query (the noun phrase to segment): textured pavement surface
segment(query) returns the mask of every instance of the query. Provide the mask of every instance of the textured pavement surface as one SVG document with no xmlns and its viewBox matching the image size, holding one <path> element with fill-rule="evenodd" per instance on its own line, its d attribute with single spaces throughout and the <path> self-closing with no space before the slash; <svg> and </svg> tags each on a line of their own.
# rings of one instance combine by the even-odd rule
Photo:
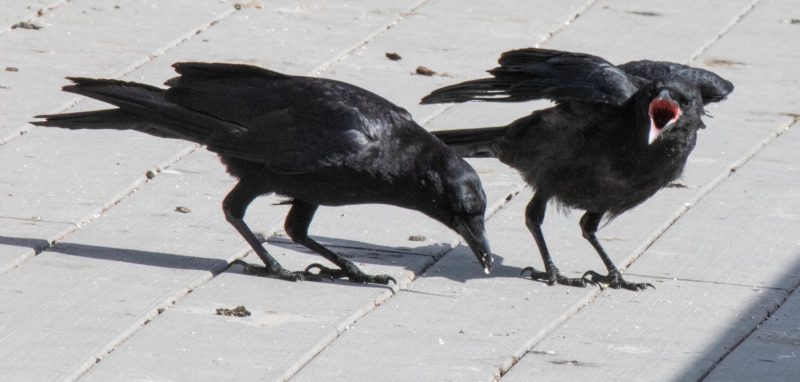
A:
<svg viewBox="0 0 800 382">
<path fill-rule="evenodd" d="M 640 1 L 316 0 L 194 1 L 0 0 L 0 227 L 0 379 L 12 381 L 243 381 L 283 380 L 548 381 L 599 380 L 650 381 L 800 381 L 800 197 L 800 65 L 800 6 L 791 0 Z M 101 104 L 59 90 L 69 76 L 113 78 L 158 84 L 173 76 L 171 63 L 190 60 L 254 64 L 290 74 L 328 77 L 365 87 L 406 108 L 429 130 L 504 125 L 548 103 L 418 105 L 418 100 L 436 87 L 483 76 L 503 51 L 532 46 L 593 53 L 616 63 L 645 58 L 685 63 L 713 70 L 737 85 L 729 99 L 712 107 L 682 180 L 600 229 L 599 237 L 629 280 L 652 282 L 657 289 L 643 292 L 550 286 L 519 277 L 521 268 L 542 263 L 522 217 L 532 193 L 515 171 L 490 158 L 470 160 L 481 176 L 489 201 L 487 229 L 496 255 L 494 272 L 487 277 L 456 234 L 418 212 L 378 205 L 320 208 L 309 233 L 370 272 L 391 274 L 400 284 L 388 287 L 335 282 L 288 282 L 245 275 L 234 260 L 259 261 L 221 213 L 220 202 L 234 183 L 214 155 L 194 144 L 121 131 L 67 131 L 29 126 L 33 115 L 96 108 Z M 577 227 L 580 213 L 564 214 L 551 207 L 543 228 L 557 265 L 569 277 L 603 266 Z M 265 196 L 249 207 L 246 221 L 266 239 L 266 247 L 286 268 L 299 269 L 322 258 L 288 241 L 281 229 L 287 209 L 276 196 Z M 217 316 L 216 309 L 243 306 L 252 314 L 246 317 Z M 414 74 L 419 65 L 434 70 L 434 76 Z M 388 51 L 401 55 L 399 62 L 385 58 Z"/>
</svg>

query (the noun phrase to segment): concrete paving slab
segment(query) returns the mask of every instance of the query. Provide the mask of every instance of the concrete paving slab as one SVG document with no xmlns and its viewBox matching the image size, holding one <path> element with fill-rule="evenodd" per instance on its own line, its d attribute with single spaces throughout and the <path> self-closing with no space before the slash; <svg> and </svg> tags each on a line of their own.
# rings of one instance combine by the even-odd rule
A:
<svg viewBox="0 0 800 382">
<path fill-rule="evenodd" d="M 510 361 L 510 354 L 525 348 L 530 338 L 543 335 L 552 329 L 551 324 L 570 315 L 586 302 L 587 290 L 568 288 L 554 288 L 519 277 L 520 270 L 528 265 L 535 250 L 527 232 L 517 229 L 531 191 L 525 190 L 515 197 L 490 220 L 488 230 L 497 256 L 493 274 L 489 277 L 471 272 L 472 265 L 461 256 L 447 256 L 430 268 L 408 288 L 357 323 L 353 328 L 324 350 L 297 374 L 293 380 L 327 380 L 368 379 L 377 381 L 402 379 L 423 380 L 488 380 L 499 376 L 498 365 Z"/>
<path fill-rule="evenodd" d="M 26 122 L 34 115 L 62 111 L 78 98 L 67 93 L 54 92 L 64 83 L 63 77 L 71 76 L 116 77 L 148 61 L 154 56 L 196 33 L 209 27 L 212 22 L 235 11 L 231 3 L 215 1 L 205 2 L 177 1 L 145 5 L 130 1 L 121 1 L 114 4 L 105 1 L 87 0 L 68 3 L 44 14 L 38 21 L 44 25 L 43 29 L 17 31 L 0 36 L 0 51 L 4 52 L 3 65 L 16 68 L 17 71 L 0 71 L 0 108 L 8 112 L 0 123 L 0 143 L 12 139 L 30 127 Z"/>
<path fill-rule="evenodd" d="M 590 2 L 586 0 L 573 0 L 557 3 L 539 2 L 535 11 L 520 18 L 520 10 L 531 7 L 530 1 L 518 0 L 498 2 L 490 9 L 480 2 L 474 1 L 445 0 L 429 2 L 408 15 L 403 22 L 393 26 L 390 32 L 353 53 L 353 57 L 326 71 L 323 75 L 332 77 L 374 90 L 387 99 L 407 109 L 419 121 L 428 121 L 430 113 L 437 113 L 447 105 L 419 105 L 420 98 L 437 88 L 460 81 L 486 75 L 484 71 L 494 62 L 481 65 L 481 60 L 486 57 L 493 57 L 504 51 L 542 41 L 584 9 Z M 416 74 L 416 69 L 420 66 L 426 67 L 438 73 L 430 76 Z M 386 58 L 386 52 L 396 52 L 403 58 L 395 62 Z M 459 16 L 458 20 L 450 20 L 456 9 Z"/>
<path fill-rule="evenodd" d="M 161 197 L 147 199 L 144 191 L 134 194 L 124 204 L 110 210 L 101 219 L 104 224 L 94 224 L 71 235 L 51 249 L 7 272 L 0 279 L 0 289 L 9 305 L 3 308 L 3 323 L 0 327 L 2 366 L 5 377 L 15 380 L 70 380 L 84 371 L 144 322 L 157 314 L 157 310 L 167 306 L 226 267 L 229 260 L 242 251 L 243 245 L 238 234 L 228 226 L 218 209 L 224 191 L 216 184 L 228 179 L 221 168 L 206 170 L 215 157 L 210 154 L 193 163 L 185 162 L 173 172 L 157 177 L 147 188 L 147 192 Z M 176 212 L 178 206 L 190 207 L 191 213 Z M 253 219 L 265 225 L 265 220 Z"/>
<path fill-rule="evenodd" d="M 800 141 L 800 131 L 792 129 L 762 151 L 687 213 L 656 242 L 636 264 L 635 271 L 639 274 L 670 278 L 791 290 L 800 283 L 800 275 L 788 272 L 800 253 L 800 178 L 799 156 L 796 149 Z"/>
<path fill-rule="evenodd" d="M 555 381 L 588 379 L 638 381 L 697 381 L 731 348 L 784 299 L 785 291 L 767 289 L 757 290 L 747 287 L 670 280 L 658 284 L 658 289 L 647 296 L 605 292 L 535 346 L 503 377 L 502 381 Z"/>
<path fill-rule="evenodd" d="M 800 314 L 800 295 L 796 290 L 771 317 L 743 342 L 705 377 L 704 381 L 727 381 L 731 382 L 746 381 L 788 381 L 800 379 L 800 366 L 797 359 L 800 355 L 800 327 L 797 323 L 797 318 Z"/>
<path fill-rule="evenodd" d="M 189 145 L 130 134 L 93 132 L 93 138 L 45 129 L 7 135 L 0 154 L 12 171 L 0 179 L 0 222 L 6 227 L 0 240 L 0 291 L 10 303 L 0 313 L 0 368 L 21 379 L 157 380 L 286 379 L 300 371 L 296 379 L 395 379 L 400 374 L 426 379 L 493 379 L 531 376 L 523 366 L 537 356 L 546 362 L 543 375 L 562 375 L 565 366 L 583 366 L 593 358 L 595 375 L 699 377 L 782 302 L 792 289 L 793 243 L 779 235 L 793 235 L 791 204 L 769 204 L 794 199 L 794 168 L 786 158 L 797 108 L 794 61 L 795 9 L 789 1 L 678 2 L 576 1 L 567 3 L 414 1 L 394 2 L 241 2 L 242 10 L 232 12 L 233 2 L 207 2 L 191 9 L 176 1 L 158 12 L 139 2 L 122 2 L 120 9 L 92 9 L 94 1 L 72 0 L 50 12 L 53 27 L 23 32 L 74 31 L 82 43 L 76 51 L 66 36 L 30 41 L 11 31 L 0 32 L 0 46 L 13 47 L 20 71 L 0 73 L 0 109 L 14 111 L 2 126 L 18 129 L 32 114 L 62 110 L 77 100 L 57 91 L 63 75 L 118 76 L 156 84 L 173 75 L 168 64 L 182 60 L 247 62 L 294 74 L 318 74 L 357 83 L 408 108 L 431 129 L 505 124 L 545 104 L 416 106 L 417 100 L 435 87 L 483 75 L 503 50 L 533 45 L 587 51 L 617 62 L 647 57 L 686 61 L 713 69 L 738 85 L 731 99 L 710 110 L 718 117 L 709 121 L 681 183 L 687 188 L 669 188 L 601 230 L 602 240 L 618 263 L 634 262 L 628 279 L 654 281 L 660 289 L 643 294 L 551 287 L 517 277 L 520 269 L 540 261 L 520 215 L 531 194 L 528 189 L 506 202 L 522 185 L 516 173 L 495 161 L 471 160 L 484 180 L 491 206 L 490 228 L 498 263 L 494 276 L 484 278 L 465 246 L 449 252 L 458 237 L 443 226 L 415 212 L 374 206 L 321 209 L 310 230 L 325 243 L 352 258 L 367 271 L 393 274 L 403 290 L 396 295 L 386 288 L 353 286 L 342 283 L 289 283 L 241 275 L 238 265 L 223 273 L 229 261 L 243 256 L 248 249 L 219 213 L 219 200 L 233 183 L 212 155 Z M 681 260 L 658 255 L 658 248 L 669 248 L 684 235 L 714 250 L 722 247 L 704 240 L 705 222 L 716 219 L 732 203 L 748 206 L 734 216 L 751 224 L 720 224 L 717 234 L 736 237 L 725 250 L 725 267 L 740 275 L 747 270 L 747 251 L 765 251 L 742 286 L 708 269 L 719 258 L 695 256 L 698 267 L 670 274 Z M 601 265 L 576 228 L 578 217 L 549 214 L 544 227 L 558 265 L 570 276 Z M 279 233 L 286 207 L 270 205 L 277 199 L 264 197 L 251 207 L 246 220 L 270 240 L 269 248 L 288 268 L 299 269 L 320 257 L 287 242 Z M 655 366 L 652 375 L 633 367 L 660 350 L 609 360 L 589 350 L 624 351 L 661 346 L 688 352 Z M 762 199 L 729 191 L 731 183 L 758 189 L 777 184 L 768 176 L 783 171 L 788 175 Z M 136 24 L 181 24 L 173 28 L 152 27 L 145 36 L 126 25 L 113 37 L 96 31 L 115 27 L 110 19 Z M 32 46 L 49 44 L 55 52 L 72 51 L 33 69 L 39 54 Z M 252 310 L 252 317 L 216 317 L 214 309 L 241 304 Z M 556 355 L 527 352 L 564 335 Z M 417 62 L 451 77 L 409 75 Z M 589 322 L 618 337 L 594 337 L 593 325 L 575 326 L 572 322 Z M 142 174 L 157 165 L 167 170 L 149 182 Z M 9 92 L 43 77 L 42 87 Z M 55 238 L 62 242 L 25 263 Z M 648 337 L 634 327 L 640 320 L 652 329 Z M 384 55 L 391 48 L 404 57 L 391 62 Z M 778 238 L 761 247 L 751 245 L 764 237 Z M 173 211 L 178 204 L 192 210 L 187 215 Z M 576 338 L 588 339 L 587 355 Z M 83 166 L 63 166 L 81 157 Z M 62 212 L 57 201 L 72 200 Z M 86 153 L 87 141 L 99 147 Z M 408 240 L 418 233 L 425 241 Z M 76 110 L 93 106 L 83 101 Z"/>
<path fill-rule="evenodd" d="M 47 12 L 67 2 L 67 0 L 34 0 L 22 2 L 13 0 L 1 0 L 0 5 L 4 12 L 0 15 L 0 35 L 15 29 L 25 29 L 41 27 L 43 26 L 37 22 L 37 18 L 44 15 Z M 29 25 L 20 25 L 19 23 L 29 22 Z"/>
</svg>

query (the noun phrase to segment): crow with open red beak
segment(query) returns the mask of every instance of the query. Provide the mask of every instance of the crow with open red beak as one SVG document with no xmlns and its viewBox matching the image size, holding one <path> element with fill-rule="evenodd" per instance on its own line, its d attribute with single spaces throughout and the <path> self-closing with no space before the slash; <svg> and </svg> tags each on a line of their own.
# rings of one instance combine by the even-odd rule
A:
<svg viewBox="0 0 800 382">
<path fill-rule="evenodd" d="M 433 132 L 463 157 L 495 157 L 518 170 L 536 191 L 526 210 L 526 223 L 537 245 L 544 264 L 543 272 L 530 267 L 524 269 L 533 279 L 574 286 L 602 283 L 614 288 L 642 290 L 653 286 L 648 283 L 630 283 L 625 280 L 597 239 L 595 234 L 603 217 L 613 217 L 637 205 L 680 176 L 689 155 L 695 144 L 697 130 L 703 128 L 704 104 L 723 100 L 734 88 L 730 82 L 709 71 L 668 62 L 636 61 L 616 66 L 599 57 L 586 54 L 532 48 L 505 52 L 499 60 L 500 66 L 488 72 L 494 77 L 455 84 L 435 91 L 423 98 L 422 103 L 464 102 L 471 101 L 515 102 L 547 98 L 557 103 L 554 107 L 536 111 L 506 126 Z M 580 220 L 582 233 L 599 255 L 608 272 L 605 276 L 588 270 L 579 278 L 569 278 L 562 275 L 551 259 L 541 228 L 547 204 L 552 199 L 568 207 L 587 211 Z"/>
</svg>

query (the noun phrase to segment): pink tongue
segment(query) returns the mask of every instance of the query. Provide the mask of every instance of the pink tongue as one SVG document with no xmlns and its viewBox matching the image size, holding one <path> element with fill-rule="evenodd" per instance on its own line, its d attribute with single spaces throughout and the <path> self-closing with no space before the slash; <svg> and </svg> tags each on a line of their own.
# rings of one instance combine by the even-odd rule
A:
<svg viewBox="0 0 800 382">
<path fill-rule="evenodd" d="M 674 102 L 666 99 L 657 99 L 652 101 L 649 107 L 650 127 L 648 142 L 651 145 L 661 133 L 663 128 L 671 122 L 677 119 L 680 114 L 680 110 Z"/>
<path fill-rule="evenodd" d="M 679 111 L 676 105 L 672 102 L 668 100 L 660 100 L 655 100 L 650 104 L 649 111 L 650 118 L 659 129 L 663 128 L 669 121 L 675 119 L 675 118 Z"/>
</svg>

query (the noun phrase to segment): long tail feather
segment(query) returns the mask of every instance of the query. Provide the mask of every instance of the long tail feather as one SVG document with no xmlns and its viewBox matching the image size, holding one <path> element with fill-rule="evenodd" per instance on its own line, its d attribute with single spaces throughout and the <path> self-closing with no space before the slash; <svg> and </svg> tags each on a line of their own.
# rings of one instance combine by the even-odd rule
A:
<svg viewBox="0 0 800 382">
<path fill-rule="evenodd" d="M 431 133 L 453 149 L 460 157 L 497 157 L 498 153 L 495 143 L 506 135 L 507 126 L 501 127 L 493 127 L 469 129 L 448 130 L 440 131 L 434 131 Z"/>
<path fill-rule="evenodd" d="M 214 118 L 202 113 L 187 109 L 168 100 L 164 89 L 137 83 L 103 79 L 78 78 L 70 77 L 73 84 L 64 87 L 62 90 L 96 99 L 119 107 L 119 109 L 114 109 L 75 113 L 38 116 L 47 120 L 32 122 L 36 125 L 59 127 L 71 129 L 132 129 L 160 137 L 181 138 L 203 144 L 211 135 L 220 130 L 235 131 L 244 129 L 242 126 Z"/>
</svg>

